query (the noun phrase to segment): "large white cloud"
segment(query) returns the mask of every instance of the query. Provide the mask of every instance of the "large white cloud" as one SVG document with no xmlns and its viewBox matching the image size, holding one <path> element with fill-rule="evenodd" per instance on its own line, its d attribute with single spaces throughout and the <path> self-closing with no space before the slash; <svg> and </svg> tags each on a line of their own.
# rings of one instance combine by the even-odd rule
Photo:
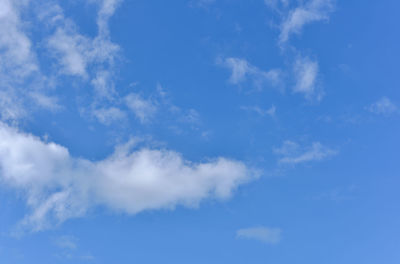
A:
<svg viewBox="0 0 400 264">
<path fill-rule="evenodd" d="M 26 196 L 27 206 L 31 209 L 31 213 L 21 222 L 22 226 L 37 230 L 44 229 L 55 223 L 60 223 L 69 218 L 83 216 L 89 208 L 98 205 L 103 205 L 111 209 L 120 211 L 130 214 L 135 214 L 144 210 L 161 209 L 171 209 L 178 205 L 187 206 L 196 206 L 202 200 L 207 198 L 224 199 L 229 198 L 234 190 L 241 184 L 256 176 L 255 172 L 242 163 L 224 158 L 218 158 L 200 163 L 193 163 L 184 159 L 180 153 L 163 149 L 159 150 L 144 147 L 133 150 L 134 142 L 116 148 L 115 152 L 104 160 L 94 162 L 85 159 L 72 157 L 67 148 L 57 144 L 44 142 L 39 138 L 23 132 L 0 122 L 0 179 L 2 184 L 23 192 Z"/>
</svg>

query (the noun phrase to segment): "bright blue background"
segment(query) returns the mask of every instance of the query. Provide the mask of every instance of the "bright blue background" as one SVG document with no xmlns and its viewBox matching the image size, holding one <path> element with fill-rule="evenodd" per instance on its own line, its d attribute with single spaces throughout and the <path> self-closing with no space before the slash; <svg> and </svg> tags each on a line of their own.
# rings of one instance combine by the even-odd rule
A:
<svg viewBox="0 0 400 264">
<path fill-rule="evenodd" d="M 24 204 L 13 192 L 2 189 L 0 196 L 0 263 L 87 263 L 75 256 L 91 255 L 93 263 L 287 263 L 327 264 L 331 263 L 396 264 L 400 262 L 400 208 L 399 115 L 381 116 L 368 112 L 365 108 L 385 95 L 395 102 L 400 102 L 399 84 L 400 34 L 399 2 L 394 0 L 372 1 L 338 1 L 329 21 L 307 25 L 301 35 L 292 36 L 291 44 L 319 61 L 320 74 L 326 95 L 320 103 L 310 103 L 298 94 L 293 94 L 288 84 L 283 94 L 269 87 L 260 92 L 251 92 L 245 87 L 238 87 L 227 82 L 231 72 L 215 63 L 218 56 L 244 58 L 261 69 L 290 67 L 291 53 L 283 53 L 277 44 L 279 31 L 268 25 L 277 16 L 260 0 L 216 1 L 204 8 L 192 6 L 188 1 L 163 1 L 125 0 L 110 21 L 111 40 L 122 47 L 123 59 L 118 62 L 119 70 L 116 86 L 121 95 L 135 89 L 146 95 L 155 94 L 158 82 L 164 87 L 174 104 L 183 109 L 196 109 L 202 122 L 196 130 L 182 123 L 183 133 L 177 134 L 168 127 L 168 118 L 161 116 L 154 123 L 142 124 L 132 119 L 128 123 L 107 127 L 81 117 L 72 98 L 85 88 L 67 89 L 72 86 L 68 77 L 61 83 L 65 92 L 60 95 L 69 110 L 55 113 L 41 112 L 22 124 L 24 130 L 40 136 L 48 134 L 50 140 L 68 147 L 72 155 L 97 160 L 111 154 L 115 142 L 109 139 L 117 134 L 122 142 L 130 137 L 150 135 L 157 141 L 165 142 L 167 147 L 182 153 L 189 160 L 199 161 L 207 157 L 224 156 L 244 161 L 265 171 L 260 179 L 241 187 L 230 201 L 219 203 L 205 200 L 198 209 L 178 208 L 172 211 L 151 211 L 132 216 L 115 213 L 103 208 L 97 208 L 84 218 L 70 220 L 52 230 L 25 235 L 20 238 L 10 237 L 10 230 L 25 215 Z M 272 150 L 286 140 L 311 142 L 318 141 L 339 150 L 338 155 L 325 161 L 286 168 L 279 167 Z M 236 229 L 262 225 L 282 228 L 282 241 L 276 245 L 268 245 L 257 241 L 236 239 Z M 66 14 L 76 21 L 82 33 L 94 36 L 96 32 L 95 17 L 90 7 L 73 2 L 64 6 Z M 276 118 L 264 117 L 240 109 L 247 105 L 257 105 L 265 109 L 273 105 L 277 107 Z M 76 236 L 78 248 L 74 250 L 59 249 L 53 240 L 62 235 Z M 207 139 L 201 136 L 202 131 L 210 131 Z M 131 82 L 138 82 L 137 87 L 128 87 Z M 339 192 L 338 198 L 329 194 Z"/>
</svg>

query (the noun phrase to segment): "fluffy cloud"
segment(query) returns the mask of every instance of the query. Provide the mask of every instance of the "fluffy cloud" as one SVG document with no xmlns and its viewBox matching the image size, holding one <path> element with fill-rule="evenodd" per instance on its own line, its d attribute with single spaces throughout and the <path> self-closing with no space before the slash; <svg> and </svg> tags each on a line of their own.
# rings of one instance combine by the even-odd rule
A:
<svg viewBox="0 0 400 264">
<path fill-rule="evenodd" d="M 274 153 L 281 157 L 279 159 L 279 163 L 284 164 L 290 164 L 294 165 L 307 162 L 316 161 L 320 161 L 324 159 L 337 154 L 337 151 L 324 146 L 319 142 L 314 142 L 311 146 L 307 147 L 302 147 L 298 144 L 294 142 L 290 141 L 285 141 L 280 148 L 274 148 Z"/>
<path fill-rule="evenodd" d="M 288 41 L 292 34 L 301 34 L 302 30 L 305 25 L 310 23 L 329 19 L 329 14 L 333 11 L 334 7 L 333 0 L 310 0 L 305 3 L 289 11 L 288 15 L 285 16 L 280 26 L 281 32 L 279 36 L 279 43 L 282 44 Z"/>
<path fill-rule="evenodd" d="M 245 239 L 251 239 L 260 241 L 264 243 L 271 244 L 276 244 L 280 242 L 281 240 L 281 229 L 277 228 L 270 228 L 264 227 L 260 226 L 262 227 L 255 227 L 249 228 L 239 229 L 236 234 L 238 238 Z"/>
<path fill-rule="evenodd" d="M 391 114 L 397 112 L 398 108 L 397 107 L 390 99 L 386 97 L 382 97 L 382 98 L 368 107 L 368 110 L 373 113 L 378 114 L 382 114 L 386 115 Z"/>
<path fill-rule="evenodd" d="M 83 216 L 91 206 L 101 205 L 130 214 L 135 214 L 145 210 L 163 209 L 171 209 L 178 205 L 189 206 L 197 206 L 201 200 L 208 198 L 223 199 L 229 198 L 234 190 L 241 184 L 256 176 L 255 172 L 242 163 L 224 158 L 218 158 L 200 163 L 195 163 L 185 160 L 182 155 L 174 151 L 150 149 L 145 147 L 132 150 L 135 146 L 134 141 L 122 146 L 117 147 L 114 153 L 105 159 L 95 162 L 80 158 L 72 157 L 66 148 L 57 144 L 44 142 L 35 136 L 21 132 L 3 123 L 0 123 L 0 177 L 2 184 L 23 192 L 26 198 L 26 202 L 31 211 L 21 223 L 21 227 L 37 230 L 42 230 L 55 223 L 60 223 L 70 218 Z"/>
<path fill-rule="evenodd" d="M 217 63 L 225 67 L 231 69 L 232 73 L 229 80 L 232 84 L 238 85 L 248 80 L 250 80 L 257 89 L 262 89 L 265 85 L 279 86 L 281 82 L 281 73 L 279 69 L 275 69 L 268 71 L 263 71 L 249 63 L 247 60 L 238 58 L 229 57 L 224 59 L 218 58 Z"/>
</svg>

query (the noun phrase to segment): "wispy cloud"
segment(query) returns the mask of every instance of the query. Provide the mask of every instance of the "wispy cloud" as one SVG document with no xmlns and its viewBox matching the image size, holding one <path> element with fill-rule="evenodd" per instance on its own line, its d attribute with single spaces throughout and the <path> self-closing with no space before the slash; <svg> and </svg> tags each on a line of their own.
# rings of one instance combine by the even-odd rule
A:
<svg viewBox="0 0 400 264">
<path fill-rule="evenodd" d="M 264 3 L 271 8 L 275 10 L 278 10 L 282 8 L 287 8 L 289 5 L 289 0 L 264 0 Z"/>
<path fill-rule="evenodd" d="M 263 227 L 262 226 L 258 227 L 246 228 L 237 230 L 236 234 L 237 238 L 257 240 L 268 244 L 278 244 L 281 240 L 281 233 L 282 233 L 281 229 L 277 228 L 273 228 Z"/>
<path fill-rule="evenodd" d="M 318 62 L 314 61 L 307 57 L 303 57 L 299 56 L 296 60 L 293 68 L 295 79 L 295 84 L 292 90 L 296 93 L 302 93 L 308 99 L 314 99 L 318 100 L 322 99 L 323 93 L 321 89 L 318 85 L 318 77 L 319 69 Z"/>
<path fill-rule="evenodd" d="M 145 147 L 140 148 L 131 144 L 118 147 L 113 154 L 103 160 L 95 162 L 85 159 L 72 157 L 66 147 L 53 143 L 47 143 L 36 137 L 21 132 L 5 124 L 0 123 L 0 165 L 2 169 L 1 180 L 5 185 L 25 193 L 27 200 L 27 205 L 32 211 L 21 223 L 21 228 L 29 228 L 36 231 L 44 229 L 53 224 L 60 223 L 70 218 L 83 216 L 89 208 L 98 205 L 104 205 L 114 210 L 134 214 L 147 210 L 166 209 L 171 209 L 178 205 L 194 207 L 206 198 L 222 199 L 229 198 L 237 187 L 255 177 L 257 173 L 241 162 L 235 161 L 220 157 L 201 163 L 194 163 L 184 159 L 180 153 L 167 150 L 158 150 Z"/>
<path fill-rule="evenodd" d="M 378 114 L 388 115 L 391 114 L 398 112 L 398 108 L 396 104 L 395 104 L 387 97 L 383 97 L 376 102 L 370 105 L 367 109 L 368 110 L 373 113 Z"/>
<path fill-rule="evenodd" d="M 303 3 L 303 2 L 298 6 L 288 11 L 287 15 L 283 15 L 283 19 L 281 23 L 280 28 L 279 42 L 281 45 L 287 42 L 292 34 L 300 34 L 304 26 L 313 22 L 328 20 L 329 19 L 329 15 L 334 9 L 334 0 L 310 0 Z M 267 3 L 272 1 L 266 1 Z"/>
<path fill-rule="evenodd" d="M 73 236 L 59 236 L 61 237 L 57 237 L 54 241 L 55 245 L 60 248 L 69 250 L 73 250 L 77 249 L 77 238 L 76 238 Z"/>
<path fill-rule="evenodd" d="M 110 41 L 107 25 L 108 17 L 111 16 L 114 10 L 114 4 L 106 4 L 109 2 L 115 3 L 116 1 L 101 1 L 101 5 L 98 16 L 99 16 L 98 22 L 99 34 L 93 38 L 80 34 L 78 28 L 72 20 L 65 17 L 61 8 L 57 5 L 54 6 L 52 14 L 48 12 L 41 18 L 55 28 L 55 33 L 47 39 L 47 43 L 49 50 L 54 54 L 54 58 L 58 60 L 61 68 L 61 73 L 74 76 L 88 77 L 88 67 L 104 63 L 112 64 L 120 47 Z M 94 68 L 94 74 L 97 74 L 96 68 Z"/>
<path fill-rule="evenodd" d="M 39 17 L 45 25 L 53 29 L 54 33 L 46 39 L 47 47 L 52 57 L 57 63 L 59 69 L 58 74 L 65 75 L 78 78 L 82 81 L 90 83 L 93 88 L 92 104 L 84 104 L 87 109 L 82 112 L 92 112 L 90 116 L 96 117 L 98 121 L 104 124 L 110 124 L 116 119 L 122 117 L 122 110 L 116 105 L 121 99 L 115 88 L 114 79 L 114 64 L 119 55 L 119 46 L 110 40 L 108 25 L 108 20 L 114 13 L 121 1 L 115 0 L 96 0 L 89 2 L 97 4 L 97 20 L 98 32 L 96 36 L 92 37 L 80 33 L 77 25 L 69 18 L 65 16 L 61 7 L 55 2 L 39 8 L 40 12 Z"/>
<path fill-rule="evenodd" d="M 317 142 L 312 143 L 311 146 L 305 147 L 300 146 L 298 143 L 291 141 L 285 141 L 281 147 L 274 149 L 274 153 L 279 156 L 280 156 L 279 161 L 280 164 L 292 164 L 292 165 L 314 161 L 320 161 L 327 158 L 337 154 L 337 151 L 322 145 L 321 143 Z"/>
<path fill-rule="evenodd" d="M 108 19 L 114 12 L 120 1 L 112 0 L 102 0 L 90 1 L 91 3 L 95 2 L 99 5 L 97 22 L 99 30 L 97 36 L 91 37 L 80 34 L 78 26 L 70 19 L 65 16 L 61 7 L 54 1 L 49 2 L 37 1 L 20 1 L 0 0 L 0 90 L 0 119 L 5 120 L 16 120 L 27 116 L 27 113 L 38 107 L 48 109 L 52 111 L 63 109 L 59 104 L 59 100 L 53 91 L 58 87 L 57 76 L 53 76 L 55 72 L 52 68 L 50 75 L 44 74 L 41 70 L 40 60 L 37 58 L 38 54 L 30 39 L 27 25 L 31 25 L 33 20 L 38 23 L 34 27 L 43 27 L 43 47 L 48 49 L 50 57 L 56 61 L 57 74 L 79 77 L 92 84 L 96 93 L 95 99 L 114 100 L 113 85 L 113 64 L 119 50 L 119 46 L 111 42 L 108 31 Z M 34 9 L 34 14 L 22 18 L 21 14 L 25 14 Z M 98 103 L 89 108 L 95 109 Z"/>
<path fill-rule="evenodd" d="M 263 109 L 258 106 L 242 106 L 241 108 L 242 110 L 256 113 L 261 116 L 269 116 L 274 117 L 276 112 L 276 108 L 273 104 L 269 109 Z"/>
<path fill-rule="evenodd" d="M 92 113 L 97 120 L 101 123 L 105 125 L 110 125 L 113 123 L 118 122 L 127 118 L 126 113 L 120 109 L 115 107 L 111 107 L 107 108 L 97 108 L 92 111 Z"/>
<path fill-rule="evenodd" d="M 128 107 L 142 123 L 148 122 L 151 118 L 152 119 L 155 114 L 157 110 L 157 106 L 155 102 L 154 102 L 150 99 L 145 99 L 141 96 L 135 93 L 131 93 L 125 97 L 125 102 Z"/>
<path fill-rule="evenodd" d="M 198 7 L 205 8 L 210 6 L 210 5 L 215 3 L 217 1 L 215 0 L 193 0 L 189 2 L 189 6 L 194 7 Z"/>
<path fill-rule="evenodd" d="M 328 200 L 338 202 L 354 199 L 356 196 L 355 190 L 356 192 L 357 188 L 357 187 L 353 185 L 350 185 L 350 186 L 332 189 L 321 193 L 312 197 L 315 200 Z"/>
<path fill-rule="evenodd" d="M 45 76 L 41 73 L 36 54 L 32 47 L 32 43 L 26 31 L 26 25 L 21 18 L 21 13 L 29 8 L 29 3 L 26 1 L 20 1 L 0 0 L 0 119 L 5 120 L 17 120 L 27 115 L 26 105 L 38 106 L 42 108 L 50 108 L 53 110 L 58 107 L 56 103 L 57 100 L 47 94 L 47 88 L 50 86 Z"/>
<path fill-rule="evenodd" d="M 277 69 L 273 69 L 268 71 L 263 71 L 251 64 L 245 59 L 229 57 L 224 59 L 220 58 L 217 59 L 217 64 L 224 66 L 232 71 L 229 81 L 233 84 L 238 85 L 247 81 L 250 81 L 254 87 L 260 90 L 266 86 L 271 86 L 276 87 L 281 85 L 282 77 L 281 71 Z"/>
</svg>

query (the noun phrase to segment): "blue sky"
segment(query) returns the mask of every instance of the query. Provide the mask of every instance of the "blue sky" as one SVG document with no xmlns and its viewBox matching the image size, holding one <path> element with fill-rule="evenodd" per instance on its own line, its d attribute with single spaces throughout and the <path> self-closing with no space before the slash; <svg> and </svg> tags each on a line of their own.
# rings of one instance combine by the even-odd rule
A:
<svg viewBox="0 0 400 264">
<path fill-rule="evenodd" d="M 398 263 L 400 259 L 399 151 L 400 111 L 399 75 L 400 39 L 398 32 L 400 3 L 393 1 L 292 0 L 185 0 L 179 1 L 109 0 L 36 1 L 28 0 L 0 0 L 0 263 L 309 263 L 388 263 Z"/>
</svg>

